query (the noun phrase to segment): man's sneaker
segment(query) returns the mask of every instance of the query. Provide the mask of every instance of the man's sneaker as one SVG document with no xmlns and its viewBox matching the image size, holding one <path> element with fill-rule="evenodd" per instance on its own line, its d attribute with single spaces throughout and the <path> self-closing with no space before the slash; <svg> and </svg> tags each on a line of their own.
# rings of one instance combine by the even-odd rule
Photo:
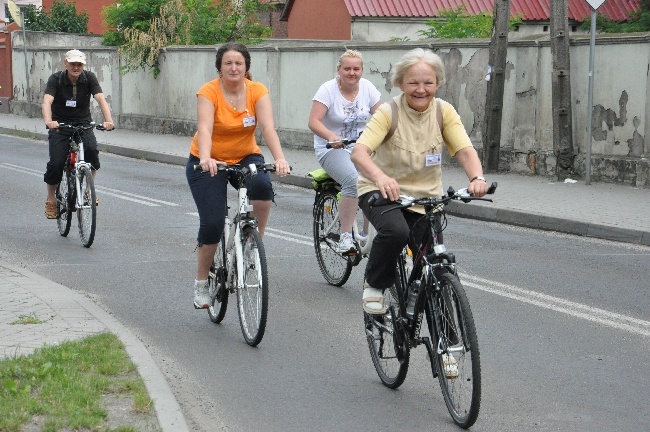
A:
<svg viewBox="0 0 650 432">
<path fill-rule="evenodd" d="M 458 377 L 458 365 L 456 360 L 452 354 L 442 354 L 444 369 L 445 375 L 447 379 L 454 379 Z"/>
<path fill-rule="evenodd" d="M 345 232 L 341 234 L 339 242 L 337 246 L 337 253 L 345 254 L 356 251 L 356 247 L 354 244 L 353 239 L 351 233 Z"/>
<path fill-rule="evenodd" d="M 209 307 L 211 300 L 209 294 L 209 284 L 207 280 L 201 281 L 195 280 L 194 291 L 194 307 L 197 309 L 204 309 Z"/>
</svg>

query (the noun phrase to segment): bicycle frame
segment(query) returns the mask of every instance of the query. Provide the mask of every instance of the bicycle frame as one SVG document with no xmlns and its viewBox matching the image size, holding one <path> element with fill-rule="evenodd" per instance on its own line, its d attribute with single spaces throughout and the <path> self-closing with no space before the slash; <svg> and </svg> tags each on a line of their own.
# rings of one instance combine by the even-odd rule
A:
<svg viewBox="0 0 650 432">
<path fill-rule="evenodd" d="M 238 190 L 238 207 L 232 222 L 227 214 L 224 227 L 224 236 L 226 243 L 223 249 L 225 254 L 224 259 L 227 264 L 228 278 L 228 285 L 231 291 L 237 288 L 243 287 L 244 282 L 243 277 L 244 273 L 243 264 L 243 249 L 241 239 L 241 234 L 243 226 L 252 226 L 257 229 L 257 220 L 249 215 L 253 208 L 247 195 L 247 188 L 242 184 Z M 237 281 L 232 280 L 235 268 L 234 268 L 236 262 L 236 267 Z M 235 254 L 235 260 L 233 260 L 233 254 Z M 227 206 L 228 211 L 231 206 Z"/>
<path fill-rule="evenodd" d="M 75 179 L 76 203 L 76 208 L 80 208 L 83 207 L 83 198 L 81 192 L 81 185 L 79 179 L 79 173 L 81 168 L 85 167 L 92 170 L 91 163 L 85 162 L 84 147 L 83 141 L 81 138 L 79 143 L 76 143 L 71 136 L 70 155 L 71 157 L 73 152 L 75 155 L 75 159 L 74 168 L 72 169 L 72 173 Z"/>
<path fill-rule="evenodd" d="M 313 217 L 316 218 L 316 205 L 323 193 L 336 193 L 338 201 L 340 198 L 340 185 L 333 179 L 327 175 L 327 179 L 315 180 L 313 184 L 321 184 L 316 189 L 316 194 L 314 202 Z M 376 231 L 373 226 L 369 224 L 367 239 L 364 243 L 357 242 L 357 250 L 358 258 L 367 256 L 370 252 L 373 240 L 376 235 Z M 328 244 L 335 246 L 330 236 L 332 234 L 339 234 L 337 227 L 340 221 L 339 210 L 338 207 L 331 222 L 328 226 L 324 227 L 323 234 Z M 361 230 L 357 219 L 355 218 L 352 226 L 355 239 L 359 238 Z M 352 259 L 353 265 L 357 265 L 361 259 Z"/>
<path fill-rule="evenodd" d="M 428 337 L 420 337 L 420 332 L 425 311 L 425 301 L 433 296 L 431 290 L 436 290 L 435 296 L 440 296 L 439 275 L 446 272 L 457 275 L 455 256 L 447 253 L 445 245 L 439 241 L 436 228 L 436 215 L 428 208 L 426 213 L 423 217 L 427 218 L 429 237 L 417 252 L 417 256 L 413 256 L 413 269 L 409 276 L 406 271 L 406 258 L 403 253 L 398 261 L 398 272 L 403 290 L 403 298 L 407 300 L 411 284 L 418 278 L 422 281 L 422 288 L 416 300 L 412 323 L 402 323 L 409 332 L 409 336 L 412 346 L 416 346 L 423 342 L 431 355 L 433 348 Z M 449 351 L 441 336 L 442 323 L 438 308 L 431 307 L 431 311 L 434 313 L 433 322 L 435 329 L 434 334 L 439 336 L 436 345 L 436 353 L 441 354 Z M 400 302 L 400 315 L 405 321 L 406 313 L 406 302 Z M 433 253 L 425 254 L 430 248 Z M 462 339 L 466 341 L 464 334 Z"/>
<path fill-rule="evenodd" d="M 376 234 L 376 231 L 372 225 L 373 224 L 369 224 L 368 235 L 367 239 L 364 243 L 358 242 L 358 252 L 363 256 L 367 256 L 370 252 L 373 240 Z M 338 225 L 340 219 L 339 216 L 339 211 L 338 208 L 331 223 L 325 228 L 323 232 L 326 237 L 330 234 L 334 233 L 338 234 L 338 230 L 336 228 Z M 358 238 L 361 231 L 359 228 L 359 225 L 356 218 L 353 223 L 353 233 L 356 238 Z"/>
<path fill-rule="evenodd" d="M 74 162 L 71 168 L 68 164 L 67 168 L 73 176 L 75 180 L 76 204 L 77 208 L 83 207 L 83 198 L 81 195 L 81 186 L 79 180 L 79 173 L 81 168 L 84 167 L 92 171 L 92 167 L 90 163 L 85 161 L 85 151 L 83 139 L 78 128 L 67 124 L 61 123 L 59 128 L 66 128 L 73 129 L 73 133 L 70 137 L 69 159 L 74 161 Z M 87 128 L 82 128 L 82 130 L 91 129 L 95 128 L 95 122 L 89 123 Z M 75 139 L 76 136 L 78 139 L 78 143 Z"/>
</svg>

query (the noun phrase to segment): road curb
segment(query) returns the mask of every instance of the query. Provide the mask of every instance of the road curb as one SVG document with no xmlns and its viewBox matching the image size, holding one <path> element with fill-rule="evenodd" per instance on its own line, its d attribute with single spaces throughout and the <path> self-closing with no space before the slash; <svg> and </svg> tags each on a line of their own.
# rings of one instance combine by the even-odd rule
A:
<svg viewBox="0 0 650 432">
<path fill-rule="evenodd" d="M 650 246 L 650 232 L 614 227 L 559 218 L 506 209 L 497 209 L 484 206 L 471 206 L 453 202 L 447 207 L 448 214 L 456 216 L 549 231 L 553 231 L 586 237 Z M 103 143 L 98 138 L 98 145 L 101 151 L 122 156 L 177 165 L 185 165 L 188 157 L 129 148 Z M 272 175 L 273 181 L 309 189 L 311 188 L 311 179 L 305 176 L 290 175 L 283 177 Z M 0 127 L 0 133 L 38 139 L 47 139 L 47 134 L 43 134 L 14 129 Z"/>
</svg>

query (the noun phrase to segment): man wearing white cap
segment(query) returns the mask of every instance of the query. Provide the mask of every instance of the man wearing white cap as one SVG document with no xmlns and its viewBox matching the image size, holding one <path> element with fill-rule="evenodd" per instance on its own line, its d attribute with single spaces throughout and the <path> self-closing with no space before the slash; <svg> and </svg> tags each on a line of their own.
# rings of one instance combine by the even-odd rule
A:
<svg viewBox="0 0 650 432">
<path fill-rule="evenodd" d="M 68 143 L 72 132 L 66 129 L 58 130 L 59 122 L 71 124 L 86 124 L 92 121 L 90 110 L 90 96 L 94 97 L 100 107 L 104 120 L 103 127 L 109 130 L 113 129 L 114 125 L 109 107 L 95 74 L 89 71 L 84 71 L 86 60 L 85 54 L 79 50 L 73 49 L 66 53 L 64 62 L 65 70 L 53 74 L 49 77 L 46 87 L 42 107 L 42 116 L 48 130 L 50 160 L 47 164 L 44 179 L 47 185 L 47 196 L 45 206 L 45 214 L 48 219 L 57 219 L 55 191 L 62 178 L 63 169 L 68 152 Z M 93 167 L 93 178 L 100 166 L 96 140 L 93 130 L 89 129 L 82 138 L 84 144 L 85 158 Z"/>
</svg>

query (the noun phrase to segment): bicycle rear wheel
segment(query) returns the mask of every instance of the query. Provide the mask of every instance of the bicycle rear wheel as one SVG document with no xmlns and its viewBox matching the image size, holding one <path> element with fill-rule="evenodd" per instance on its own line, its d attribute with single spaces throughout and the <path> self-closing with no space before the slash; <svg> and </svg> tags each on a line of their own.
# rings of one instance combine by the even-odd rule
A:
<svg viewBox="0 0 650 432">
<path fill-rule="evenodd" d="M 480 409 L 481 393 L 481 370 L 479 349 L 475 325 L 467 297 L 459 278 L 449 272 L 441 276 L 439 280 L 441 291 L 428 300 L 427 309 L 427 317 L 429 329 L 434 350 L 438 348 L 446 349 L 447 353 L 453 356 L 457 366 L 457 373 L 453 368 L 446 374 L 444 353 L 434 354 L 435 360 L 432 364 L 433 372 L 437 375 L 447 408 L 455 423 L 463 428 L 469 428 L 475 423 Z M 435 335 L 432 308 L 436 308 L 440 319 L 439 335 Z"/>
<path fill-rule="evenodd" d="M 243 259 L 243 285 L 237 289 L 237 295 L 240 324 L 244 338 L 249 345 L 255 346 L 261 342 L 265 331 L 268 305 L 268 282 L 266 256 L 261 236 L 255 227 L 248 226 L 243 228 L 242 235 Z"/>
<path fill-rule="evenodd" d="M 79 168 L 78 176 L 80 185 L 81 201 L 81 205 L 77 209 L 78 225 L 81 242 L 84 247 L 88 248 L 93 244 L 96 227 L 96 196 L 93 178 L 90 167 L 83 166 Z"/>
<path fill-rule="evenodd" d="M 322 193 L 315 204 L 313 228 L 314 242 L 316 256 L 321 272 L 328 283 L 334 286 L 342 286 L 348 279 L 352 270 L 352 264 L 349 257 L 343 256 L 332 247 L 339 241 L 340 229 L 340 221 L 336 218 L 338 211 L 338 203 L 337 194 L 330 191 Z"/>
<path fill-rule="evenodd" d="M 213 263 L 208 274 L 209 292 L 211 302 L 208 310 L 208 314 L 211 321 L 215 323 L 220 323 L 225 316 L 228 304 L 229 292 L 226 286 L 226 268 L 224 248 L 225 246 L 225 235 L 223 235 L 215 253 Z"/>
<path fill-rule="evenodd" d="M 367 341 L 374 366 L 379 377 L 384 385 L 393 389 L 398 388 L 404 381 L 407 375 L 410 357 L 410 350 L 408 337 L 397 323 L 400 310 L 399 306 L 401 291 L 394 285 L 384 292 L 384 303 L 388 308 L 388 312 L 383 315 L 370 315 L 364 312 L 364 318 Z"/>
<path fill-rule="evenodd" d="M 62 179 L 56 190 L 57 222 L 60 235 L 64 237 L 68 235 L 71 227 L 71 217 L 72 211 L 70 191 L 71 177 L 70 171 L 68 169 L 64 168 Z M 69 162 L 66 160 L 66 168 Z"/>
</svg>

